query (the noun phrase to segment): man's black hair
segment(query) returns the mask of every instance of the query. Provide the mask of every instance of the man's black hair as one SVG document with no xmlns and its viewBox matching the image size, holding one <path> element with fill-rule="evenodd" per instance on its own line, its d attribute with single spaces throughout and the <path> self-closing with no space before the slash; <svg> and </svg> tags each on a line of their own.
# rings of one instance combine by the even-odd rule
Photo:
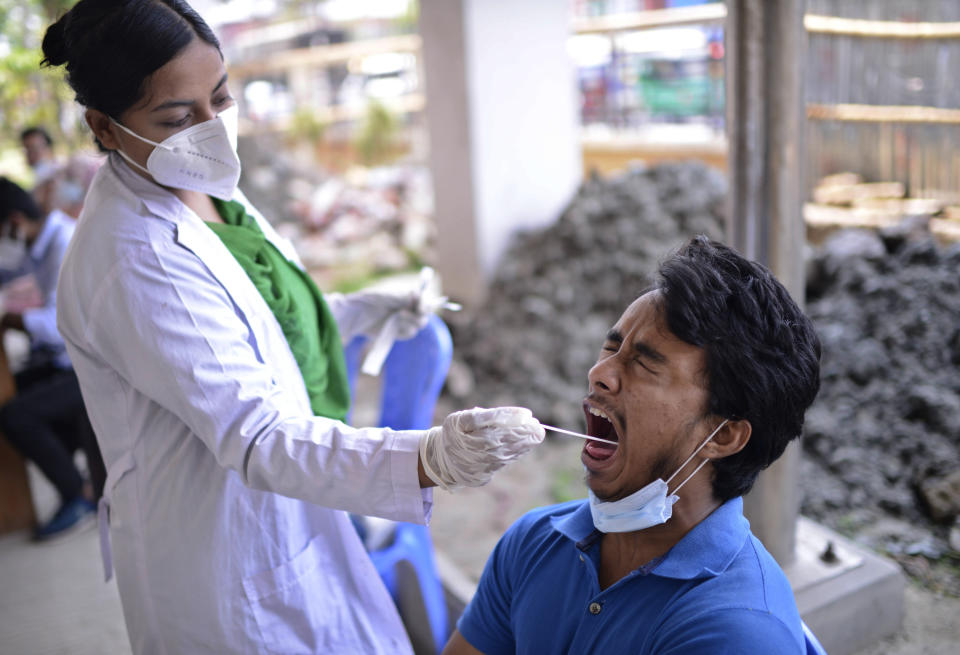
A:
<svg viewBox="0 0 960 655">
<path fill-rule="evenodd" d="M 43 217 L 42 212 L 31 194 L 12 181 L 5 177 L 0 177 L 0 223 L 5 222 L 13 211 L 21 211 L 28 219 L 36 221 Z"/>
<path fill-rule="evenodd" d="M 53 142 L 52 138 L 46 129 L 40 126 L 30 126 L 22 131 L 20 137 L 21 142 L 25 142 L 27 138 L 35 134 L 41 135 L 48 147 L 53 147 Z"/>
<path fill-rule="evenodd" d="M 753 433 L 743 451 L 714 462 L 713 494 L 723 501 L 749 492 L 759 473 L 781 455 L 789 442 L 801 434 L 805 413 L 819 391 L 820 342 L 812 324 L 784 287 L 766 267 L 743 258 L 731 248 L 698 235 L 661 263 L 658 273 L 659 306 L 670 331 L 681 340 L 705 350 L 709 413 L 733 420 L 744 419 L 750 422 Z"/>
</svg>

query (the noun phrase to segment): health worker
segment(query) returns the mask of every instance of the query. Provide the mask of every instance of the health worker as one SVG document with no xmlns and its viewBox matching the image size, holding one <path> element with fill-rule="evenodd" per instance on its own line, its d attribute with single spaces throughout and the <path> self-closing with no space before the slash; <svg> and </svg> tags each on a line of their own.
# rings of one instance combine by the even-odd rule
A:
<svg viewBox="0 0 960 655">
<path fill-rule="evenodd" d="M 62 67 L 99 145 L 111 154 L 93 181 L 62 269 L 58 290 L 58 320 L 108 470 L 100 513 L 104 565 L 115 571 L 133 653 L 412 653 L 395 606 L 364 550 L 346 512 L 424 524 L 430 517 L 433 484 L 447 488 L 485 484 L 494 471 L 543 440 L 541 425 L 523 408 L 474 409 L 452 414 L 431 430 L 354 429 L 343 423 L 350 402 L 341 343 L 360 333 L 374 334 L 393 316 L 408 337 L 425 321 L 407 297 L 379 294 L 321 295 L 302 268 L 290 244 L 279 236 L 236 188 L 240 172 L 235 146 L 237 113 L 217 38 L 196 12 L 182 0 L 82 0 L 47 30 L 43 42 L 44 65 Z"/>
</svg>

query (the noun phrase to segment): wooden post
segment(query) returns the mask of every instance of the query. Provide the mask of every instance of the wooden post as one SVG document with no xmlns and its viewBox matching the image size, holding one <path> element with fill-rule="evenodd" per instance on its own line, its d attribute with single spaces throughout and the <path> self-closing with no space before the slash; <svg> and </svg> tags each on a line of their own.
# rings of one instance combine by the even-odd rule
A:
<svg viewBox="0 0 960 655">
<path fill-rule="evenodd" d="M 35 512 L 24 460 L 2 435 L 0 435 L 0 534 L 19 530 L 32 528 L 35 524 Z M 0 343 L 0 406 L 6 404 L 16 393 L 14 379 L 9 367 L 5 351 Z"/>
<path fill-rule="evenodd" d="M 745 256 L 769 267 L 799 304 L 804 300 L 804 275 L 803 252 L 805 237 L 802 217 L 804 105 L 803 74 L 806 51 L 806 35 L 803 25 L 805 0 L 727 0 L 726 48 L 728 163 L 730 185 L 728 235 L 731 245 Z M 756 534 L 781 565 L 789 565 L 794 558 L 799 501 L 799 446 L 794 442 L 774 465 L 762 474 L 752 492 L 745 499 L 745 511 Z"/>
</svg>

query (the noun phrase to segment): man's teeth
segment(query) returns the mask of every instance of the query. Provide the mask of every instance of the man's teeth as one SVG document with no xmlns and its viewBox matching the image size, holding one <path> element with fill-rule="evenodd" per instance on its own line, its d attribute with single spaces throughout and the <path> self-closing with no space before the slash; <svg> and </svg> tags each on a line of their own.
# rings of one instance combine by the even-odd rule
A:
<svg viewBox="0 0 960 655">
<path fill-rule="evenodd" d="M 602 411 L 591 406 L 588 406 L 588 410 L 591 414 L 602 418 L 608 421 L 610 421 L 609 417 Z"/>
</svg>

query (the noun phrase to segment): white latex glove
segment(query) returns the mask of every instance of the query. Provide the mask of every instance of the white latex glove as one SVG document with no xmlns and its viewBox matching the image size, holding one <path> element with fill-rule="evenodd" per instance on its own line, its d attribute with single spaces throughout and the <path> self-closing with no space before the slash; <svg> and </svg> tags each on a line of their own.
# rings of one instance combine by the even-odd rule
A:
<svg viewBox="0 0 960 655">
<path fill-rule="evenodd" d="M 412 290 L 399 292 L 377 291 L 361 291 L 345 295 L 335 294 L 326 294 L 325 298 L 338 325 L 342 340 L 346 343 L 358 335 L 364 335 L 370 338 L 376 338 L 382 331 L 388 320 L 393 320 L 395 338 L 400 340 L 412 338 L 426 323 L 429 314 L 420 310 L 418 293 Z"/>
<path fill-rule="evenodd" d="M 527 408 L 502 407 L 490 409 L 477 408 L 456 412 L 448 415 L 441 426 L 431 428 L 420 442 L 420 457 L 424 470 L 428 477 L 444 489 L 463 486 L 474 487 L 486 484 L 495 472 L 509 462 L 519 457 L 543 441 L 545 433 L 539 422 Z"/>
</svg>

